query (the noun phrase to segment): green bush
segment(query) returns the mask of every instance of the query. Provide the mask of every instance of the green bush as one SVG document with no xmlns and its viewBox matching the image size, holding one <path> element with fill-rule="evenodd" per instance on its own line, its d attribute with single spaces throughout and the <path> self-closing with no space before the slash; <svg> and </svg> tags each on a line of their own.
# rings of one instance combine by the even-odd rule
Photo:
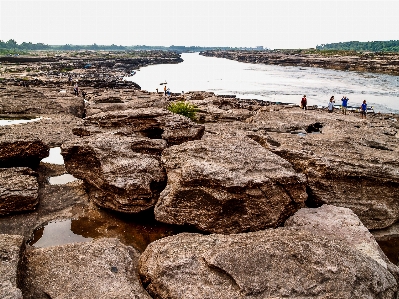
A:
<svg viewBox="0 0 399 299">
<path fill-rule="evenodd" d="M 174 102 L 169 104 L 167 108 L 171 112 L 185 116 L 193 120 L 195 119 L 195 115 L 197 111 L 197 107 L 194 105 L 190 103 L 183 101 L 177 101 L 179 102 Z"/>
</svg>

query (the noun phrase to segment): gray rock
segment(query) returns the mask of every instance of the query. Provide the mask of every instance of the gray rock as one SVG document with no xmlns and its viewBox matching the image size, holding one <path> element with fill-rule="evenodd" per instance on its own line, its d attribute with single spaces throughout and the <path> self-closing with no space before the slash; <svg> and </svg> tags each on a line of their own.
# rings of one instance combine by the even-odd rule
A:
<svg viewBox="0 0 399 299">
<path fill-rule="evenodd" d="M 27 269 L 24 288 L 24 298 L 28 299 L 67 298 L 78 298 L 95 299 L 99 298 L 116 299 L 122 298 L 150 299 L 148 295 L 139 282 L 137 271 L 138 252 L 130 246 L 126 246 L 115 239 L 100 239 L 100 240 L 84 243 L 77 243 L 31 250 L 27 255 Z"/>
<path fill-rule="evenodd" d="M 34 138 L 28 139 L 11 138 L 4 138 L 0 139 L 0 167 L 10 167 L 29 166 L 27 167 L 37 166 L 41 160 L 49 155 L 49 147 L 40 140 Z"/>
<path fill-rule="evenodd" d="M 31 211 L 35 209 L 39 201 L 38 196 L 38 191 L 39 187 L 36 173 L 29 168 L 25 167 L 16 167 L 14 168 L 0 168 L 0 215 L 10 214 L 10 213 L 26 211 Z"/>
<path fill-rule="evenodd" d="M 22 293 L 19 288 L 21 284 L 22 256 L 25 250 L 25 246 L 24 237 L 17 235 L 12 235 L 0 234 L 0 298 L 5 299 L 22 299 Z"/>
<path fill-rule="evenodd" d="M 111 134 L 102 134 L 100 139 L 98 135 L 76 139 L 65 143 L 61 147 L 65 165 L 68 172 L 77 178 L 81 179 L 86 183 L 90 199 L 101 207 L 127 213 L 136 213 L 153 207 L 158 199 L 160 193 L 166 185 L 166 174 L 160 162 L 159 155 L 146 154 L 142 152 L 159 152 L 165 141 L 161 140 L 157 142 L 149 139 L 145 141 L 141 138 L 128 137 Z"/>
<path fill-rule="evenodd" d="M 150 295 L 159 299 L 202 298 L 249 298 L 253 299 L 292 298 L 312 298 L 316 299 L 333 298 L 396 298 L 397 284 L 392 274 L 374 260 L 349 247 L 346 243 L 324 238 L 305 231 L 285 228 L 279 228 L 250 233 L 231 235 L 216 235 L 182 234 L 161 239 L 151 243 L 140 257 L 139 270 L 143 283 Z"/>
<path fill-rule="evenodd" d="M 306 185 L 306 178 L 293 170 L 291 164 L 265 149 L 249 138 L 228 138 L 216 137 L 203 140 L 187 142 L 177 146 L 170 147 L 163 151 L 162 160 L 166 168 L 168 179 L 168 185 L 161 195 L 155 209 L 155 216 L 158 221 L 174 224 L 191 224 L 204 231 L 223 233 L 233 233 L 258 230 L 270 227 L 275 227 L 282 223 L 297 210 L 303 206 L 307 196 L 305 189 Z"/>
</svg>

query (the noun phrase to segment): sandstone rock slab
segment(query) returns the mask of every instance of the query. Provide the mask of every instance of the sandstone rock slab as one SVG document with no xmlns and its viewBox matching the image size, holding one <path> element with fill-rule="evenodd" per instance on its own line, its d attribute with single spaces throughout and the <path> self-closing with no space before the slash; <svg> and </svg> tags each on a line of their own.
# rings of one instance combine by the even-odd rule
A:
<svg viewBox="0 0 399 299">
<path fill-rule="evenodd" d="M 233 233 L 259 230 L 269 227 L 275 227 L 284 222 L 287 218 L 304 205 L 307 196 L 306 191 L 306 178 L 293 170 L 291 164 L 265 149 L 249 138 L 229 138 L 215 137 L 186 143 L 168 148 L 162 152 L 162 161 L 167 169 L 168 183 L 155 208 L 155 216 L 158 221 L 174 224 L 190 224 L 206 232 Z"/>
<path fill-rule="evenodd" d="M 38 192 L 39 186 L 37 176 L 37 174 L 29 168 L 25 167 L 16 167 L 14 168 L 0 168 L 0 215 L 3 215 L 18 212 L 34 210 L 39 202 Z"/>
<path fill-rule="evenodd" d="M 39 139 L 35 139 L 33 138 L 29 139 L 7 138 L 2 138 L 0 141 L 0 167 L 14 167 L 25 166 L 32 167 L 36 166 L 41 162 L 39 161 L 49 155 L 49 147 L 45 144 Z"/>
<path fill-rule="evenodd" d="M 20 290 L 22 265 L 22 256 L 24 252 L 25 248 L 24 237 L 17 235 L 12 235 L 0 234 L 0 298 L 9 299 L 22 299 L 22 291 Z"/>
<path fill-rule="evenodd" d="M 300 228 L 321 236 L 345 242 L 351 247 L 358 250 L 365 255 L 373 259 L 396 276 L 399 277 L 399 268 L 395 265 L 391 263 L 367 228 L 363 225 L 358 216 L 354 214 L 352 210 L 345 208 L 325 204 L 318 208 L 303 208 L 299 210 L 285 222 L 284 227 Z"/>
<path fill-rule="evenodd" d="M 126 246 L 115 239 L 100 239 L 95 241 L 84 243 L 77 243 L 31 250 L 27 254 L 27 268 L 24 291 L 24 298 L 30 299 L 65 298 L 81 298 L 94 299 L 101 298 L 126 299 L 130 298 L 145 299 L 151 299 L 139 282 L 137 271 L 138 252 L 130 246 Z"/>
<path fill-rule="evenodd" d="M 83 129 L 89 132 L 93 130 L 93 134 L 111 130 L 121 132 L 127 134 L 135 134 L 153 139 L 162 139 L 166 140 L 169 146 L 182 143 L 191 140 L 201 139 L 204 132 L 204 126 L 193 122 L 188 118 L 171 112 L 165 109 L 149 107 L 149 108 L 130 109 L 121 111 L 110 111 L 98 113 L 85 118 Z"/>
<path fill-rule="evenodd" d="M 86 184 L 90 199 L 100 206 L 120 212 L 131 213 L 136 213 L 153 207 L 158 199 L 160 193 L 166 185 L 166 175 L 163 167 L 160 162 L 159 153 L 165 145 L 165 141 L 121 136 L 113 134 L 103 134 L 100 139 L 98 135 L 71 140 L 63 144 L 61 150 L 67 171 L 75 177 L 83 180 Z"/>
<path fill-rule="evenodd" d="M 333 298 L 396 298 L 397 284 L 391 273 L 372 259 L 351 248 L 344 243 L 314 235 L 304 230 L 297 230 L 285 228 L 279 228 L 245 234 L 225 235 L 212 234 L 207 236 L 196 234 L 182 234 L 158 240 L 150 244 L 141 256 L 139 263 L 139 272 L 146 290 L 155 298 L 165 299 L 192 298 L 249 298 L 253 299 L 296 298 L 312 298 L 316 299 Z"/>
</svg>

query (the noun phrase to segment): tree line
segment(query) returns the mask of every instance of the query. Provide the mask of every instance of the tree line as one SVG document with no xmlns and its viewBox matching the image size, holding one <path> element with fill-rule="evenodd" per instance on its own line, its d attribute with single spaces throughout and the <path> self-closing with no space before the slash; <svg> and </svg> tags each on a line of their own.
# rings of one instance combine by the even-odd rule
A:
<svg viewBox="0 0 399 299">
<path fill-rule="evenodd" d="M 60 45 L 49 45 L 41 43 L 22 42 L 20 45 L 15 40 L 11 39 L 6 42 L 0 40 L 0 49 L 4 53 L 5 51 L 9 53 L 17 53 L 25 51 L 36 50 L 58 50 L 67 51 L 90 50 L 122 51 L 137 50 L 154 50 L 182 52 L 198 52 L 210 50 L 229 50 L 236 49 L 240 50 L 245 49 L 255 49 L 253 48 L 242 48 L 220 47 L 210 47 L 188 46 L 190 47 L 182 46 L 175 46 L 173 45 L 168 47 L 162 46 L 148 46 L 144 45 L 128 46 L 114 45 L 116 44 L 108 45 L 99 45 L 95 44 L 89 45 L 74 45 L 70 44 Z"/>
<path fill-rule="evenodd" d="M 399 40 L 392 40 L 388 41 L 375 41 L 363 42 L 355 41 L 335 43 L 325 44 L 319 45 L 315 48 L 318 50 L 335 50 L 358 51 L 382 52 L 399 52 Z"/>
</svg>

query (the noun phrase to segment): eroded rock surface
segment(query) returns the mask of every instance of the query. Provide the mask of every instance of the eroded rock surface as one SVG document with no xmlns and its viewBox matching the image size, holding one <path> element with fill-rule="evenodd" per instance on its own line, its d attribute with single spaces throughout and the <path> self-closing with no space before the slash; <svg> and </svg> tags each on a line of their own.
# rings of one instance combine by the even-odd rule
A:
<svg viewBox="0 0 399 299">
<path fill-rule="evenodd" d="M 365 226 L 361 222 L 359 218 L 349 209 L 325 204 L 318 208 L 303 208 L 298 211 L 285 222 L 284 227 L 290 227 L 303 229 L 315 234 L 337 240 L 346 242 L 351 247 L 358 250 L 365 255 L 373 259 L 382 266 L 390 271 L 395 277 L 399 278 L 399 268 L 390 262 L 377 243 L 373 236 Z"/>
<path fill-rule="evenodd" d="M 146 290 L 155 298 L 165 299 L 196 298 L 260 298 L 264 299 L 285 298 L 396 298 L 397 290 L 397 283 L 391 273 L 374 260 L 351 248 L 345 243 L 324 238 L 302 230 L 280 228 L 251 233 L 231 235 L 220 235 L 214 234 L 206 236 L 195 234 L 181 234 L 156 241 L 150 244 L 140 258 L 139 272 Z"/>
<path fill-rule="evenodd" d="M 193 122 L 189 119 L 181 115 L 172 113 L 165 109 L 161 108 L 139 108 L 120 111 L 101 112 L 84 119 L 84 126 L 80 129 L 87 131 L 86 135 L 110 131 L 117 131 L 118 133 L 133 134 L 154 139 L 162 139 L 166 140 L 169 146 L 192 140 L 200 139 L 204 132 L 204 126 Z"/>
<path fill-rule="evenodd" d="M 24 288 L 24 298 L 31 299 L 68 298 L 85 298 L 89 299 L 106 298 L 124 298 L 151 299 L 138 281 L 137 264 L 139 253 L 131 247 L 123 245 L 117 239 L 100 239 L 100 240 L 84 243 L 78 243 L 30 250 L 26 255 L 27 267 Z"/>
<path fill-rule="evenodd" d="M 153 207 L 166 183 L 166 174 L 160 162 L 159 155 L 146 154 L 142 152 L 158 152 L 166 145 L 164 140 L 155 141 L 150 139 L 143 142 L 143 138 L 139 139 L 111 134 L 102 134 L 100 139 L 98 135 L 80 138 L 64 143 L 61 147 L 66 169 L 74 176 L 84 181 L 88 189 L 90 199 L 100 206 L 121 212 L 134 213 Z"/>
<path fill-rule="evenodd" d="M 22 266 L 21 261 L 25 248 L 24 238 L 18 235 L 14 235 L 0 234 L 0 298 L 9 299 L 22 299 L 22 291 L 20 290 L 21 284 Z"/>
<path fill-rule="evenodd" d="M 4 168 L 5 167 L 31 166 L 33 167 L 38 166 L 41 160 L 49 155 L 49 147 L 40 140 L 32 138 L 30 139 L 15 139 L 11 137 L 5 137 L 0 139 L 0 167 Z"/>
<path fill-rule="evenodd" d="M 290 164 L 276 155 L 266 150 L 249 138 L 213 138 L 209 137 L 204 140 L 194 141 L 171 147 L 165 150 L 162 155 L 162 161 L 165 165 L 168 178 L 168 185 L 162 193 L 155 209 L 156 219 L 163 222 L 175 224 L 191 224 L 204 231 L 224 233 L 233 233 L 258 230 L 270 227 L 275 227 L 282 223 L 303 205 L 307 197 L 306 190 L 306 180 L 304 176 L 295 172 Z"/>
<path fill-rule="evenodd" d="M 15 168 L 0 168 L 0 215 L 3 215 L 18 212 L 27 211 L 31 211 L 35 209 L 39 201 L 38 196 L 38 191 L 39 187 L 36 173 L 29 168 L 25 167 L 17 167 Z"/>
</svg>

